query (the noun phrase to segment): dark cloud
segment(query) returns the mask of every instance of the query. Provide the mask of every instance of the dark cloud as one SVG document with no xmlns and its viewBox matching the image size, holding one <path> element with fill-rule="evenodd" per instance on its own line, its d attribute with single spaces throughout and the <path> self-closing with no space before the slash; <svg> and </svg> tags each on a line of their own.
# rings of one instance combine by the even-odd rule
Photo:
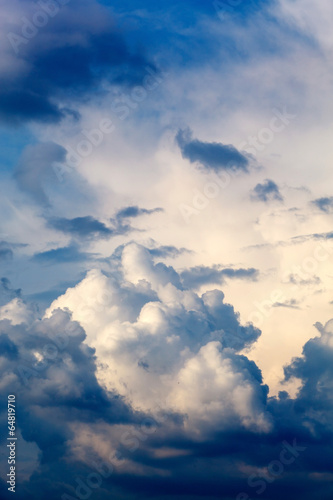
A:
<svg viewBox="0 0 333 500">
<path fill-rule="evenodd" d="M 82 252 L 77 245 L 71 243 L 71 245 L 38 253 L 33 256 L 33 258 L 36 262 L 43 263 L 65 263 L 80 262 L 84 261 L 89 260 L 95 255 L 90 253 Z"/>
<path fill-rule="evenodd" d="M 79 469 L 68 463 L 69 472 L 63 465 L 73 434 L 72 426 L 92 424 L 97 421 L 109 425 L 120 423 L 125 426 L 131 422 L 142 421 L 143 417 L 132 411 L 116 393 L 107 392 L 97 383 L 94 350 L 84 344 L 85 332 L 77 322 L 72 322 L 69 312 L 57 311 L 49 318 L 35 321 L 31 324 L 11 325 L 9 321 L 1 321 L 0 348 L 2 383 L 1 394 L 15 394 L 17 403 L 16 408 L 16 417 L 22 437 L 29 444 L 35 443 L 38 447 L 41 469 L 32 476 L 29 484 L 21 479 L 17 498 L 42 498 L 50 491 L 50 498 L 54 498 L 53 493 L 57 483 L 71 482 L 70 474 L 78 473 Z M 1 498 L 8 498 L 7 486 L 2 476 L 0 483 Z M 18 458 L 16 468 L 18 474 L 23 473 L 25 465 Z M 53 471 L 57 471 L 60 475 L 52 481 Z M 4 416 L 4 407 L 0 406 L 1 420 Z M 5 447 L 5 435 L 1 437 L 1 445 Z"/>
<path fill-rule="evenodd" d="M 4 303 L 6 303 L 10 300 L 21 297 L 22 291 L 21 289 L 16 289 L 12 288 L 9 278 L 3 277 L 0 280 L 0 306 Z"/>
<path fill-rule="evenodd" d="M 10 64 L 0 78 L 0 119 L 8 123 L 19 124 L 32 121 L 47 123 L 57 123 L 67 115 L 78 116 L 75 108 L 78 102 L 86 101 L 91 97 L 104 92 L 105 84 L 132 86 L 142 83 L 148 65 L 155 70 L 154 65 L 149 63 L 145 55 L 136 49 L 132 49 L 123 36 L 117 29 L 108 11 L 92 1 L 77 2 L 73 0 L 41 29 L 29 28 L 37 33 L 26 43 L 18 43 L 11 47 L 8 39 L 8 50 L 12 58 L 16 58 L 15 65 L 22 64 L 22 70 L 13 74 Z M 31 22 L 36 7 L 32 2 L 18 3 L 17 20 L 13 15 L 8 32 L 21 35 L 24 14 Z M 77 8 L 82 10 L 77 16 Z M 84 23 L 82 20 L 85 13 Z"/>
<path fill-rule="evenodd" d="M 199 297 L 195 293 L 181 290 L 174 280 L 175 272 L 172 268 L 160 268 L 148 260 L 150 253 L 132 245 L 126 258 L 136 271 L 140 261 L 153 282 L 142 279 L 135 285 L 118 276 L 111 276 L 112 292 L 107 298 L 120 315 L 116 325 L 130 326 L 131 336 L 121 335 L 125 351 L 117 349 L 117 370 L 124 357 L 133 356 L 146 378 L 151 372 L 154 380 L 171 373 L 170 366 L 178 362 L 185 354 L 185 346 L 193 352 L 195 362 L 184 379 L 179 371 L 177 388 L 187 383 L 191 403 L 195 401 L 205 426 L 191 433 L 191 415 L 166 413 L 150 417 L 133 411 L 115 391 L 110 392 L 96 379 L 97 356 L 80 324 L 73 320 L 70 312 L 57 309 L 46 318 L 16 325 L 4 319 L 0 323 L 1 394 L 16 393 L 18 427 L 25 442 L 39 446 L 32 475 L 19 483 L 18 500 L 68 499 L 84 497 L 83 489 L 76 494 L 77 484 L 88 484 L 84 494 L 102 500 L 112 497 L 117 499 L 186 500 L 249 500 L 254 497 L 272 500 L 301 498 L 307 500 L 332 498 L 333 450 L 333 320 L 324 325 L 316 324 L 320 335 L 305 343 L 302 356 L 295 358 L 285 369 L 285 382 L 296 378 L 302 383 L 299 392 L 293 399 L 284 391 L 277 397 L 270 397 L 259 368 L 241 352 L 257 340 L 261 332 L 250 325 L 241 327 L 238 315 L 230 304 L 226 304 L 222 292 L 212 290 Z M 158 333 L 149 334 L 151 317 L 134 334 L 141 308 L 152 307 L 152 300 L 160 312 Z M 89 478 L 96 470 L 96 457 L 108 465 L 109 476 L 102 478 L 99 487 L 89 487 Z M 167 293 L 164 302 L 152 289 L 155 277 L 157 289 L 163 281 Z M 254 411 L 257 426 L 249 426 L 242 417 Z M 0 483 L 1 498 L 10 498 L 2 477 Z M 170 300 L 172 291 L 171 283 L 178 287 L 176 294 L 177 301 Z M 261 427 L 260 419 L 268 421 L 270 427 Z M 150 425 L 145 433 L 143 423 L 148 418 Z M 229 413 L 232 402 L 238 411 Z M 168 330 L 166 337 L 169 341 L 161 344 L 161 340 Z M 1 417 L 5 416 L 5 407 L 0 407 Z M 90 292 L 96 295 L 97 286 L 93 286 Z M 0 440 L 3 447 L 6 436 L 1 436 Z M 159 348 L 162 344 L 162 355 L 159 359 Z M 113 452 L 105 457 L 105 449 Z M 104 312 L 98 309 L 99 318 Z"/>
<path fill-rule="evenodd" d="M 318 285 L 321 283 L 321 279 L 317 276 L 314 276 L 308 279 L 302 279 L 301 277 L 294 274 L 291 274 L 289 277 L 289 283 L 296 285 L 306 286 L 311 285 Z"/>
<path fill-rule="evenodd" d="M 164 212 L 162 208 L 148 209 L 141 208 L 137 206 L 128 206 L 118 211 L 115 216 L 117 220 L 128 218 L 135 218 L 142 215 L 147 215 L 160 212 Z"/>
<path fill-rule="evenodd" d="M 253 190 L 251 194 L 251 200 L 257 201 L 268 202 L 272 200 L 283 201 L 283 198 L 280 192 L 279 188 L 275 182 L 267 178 L 262 184 L 257 184 Z"/>
<path fill-rule="evenodd" d="M 242 171 L 247 172 L 249 168 L 249 159 L 241 153 L 232 145 L 225 145 L 221 143 L 213 143 L 203 142 L 192 138 L 192 133 L 190 129 L 185 130 L 179 130 L 176 139 L 178 145 L 184 158 L 188 159 L 192 163 L 199 163 L 206 168 L 216 171 L 225 170 Z"/>
<path fill-rule="evenodd" d="M 135 218 L 145 215 L 150 215 L 156 213 L 163 212 L 162 208 L 147 209 L 141 208 L 137 206 L 129 206 L 121 209 L 117 211 L 114 217 L 110 219 L 113 229 L 114 235 L 126 234 L 129 232 L 138 230 L 131 226 L 129 220 Z"/>
<path fill-rule="evenodd" d="M 312 202 L 314 205 L 322 211 L 326 213 L 332 213 L 333 211 L 333 197 L 323 197 L 318 199 L 317 199 Z"/>
<path fill-rule="evenodd" d="M 218 283 L 221 284 L 225 281 L 225 278 L 236 279 L 244 279 L 256 281 L 259 273 L 255 268 L 245 269 L 230 269 L 226 268 L 224 269 L 219 266 L 206 267 L 204 266 L 198 266 L 184 270 L 181 274 L 181 278 L 182 282 L 186 288 L 196 288 L 202 285 Z"/>
<path fill-rule="evenodd" d="M 107 238 L 111 237 L 114 233 L 113 229 L 109 228 L 103 223 L 99 221 L 91 216 L 87 216 L 83 217 L 79 217 L 71 219 L 63 218 L 53 218 L 48 220 L 48 225 L 53 228 L 64 233 L 70 234 L 72 236 L 83 238 Z"/>
<path fill-rule="evenodd" d="M 299 301 L 298 301 L 295 299 L 290 299 L 290 300 L 283 302 L 277 302 L 272 305 L 272 307 L 279 308 L 279 307 L 286 308 L 296 309 L 300 309 L 299 305 Z"/>
<path fill-rule="evenodd" d="M 191 253 L 191 251 L 185 248 L 178 248 L 174 246 L 160 246 L 155 248 L 149 249 L 149 253 L 154 257 L 159 258 L 166 258 L 168 257 L 175 258 L 185 253 Z"/>
<path fill-rule="evenodd" d="M 319 323 L 315 325 L 319 332 L 320 336 L 313 338 L 306 343 L 303 349 L 302 357 L 294 358 L 291 364 L 285 368 L 286 381 L 296 378 L 303 382 L 295 403 L 297 410 L 304 420 L 308 422 L 312 427 L 314 435 L 319 441 L 327 435 L 327 442 L 333 442 L 333 395 L 332 391 L 333 369 L 333 320 L 331 320 L 324 326 Z M 326 458 L 322 457 L 317 465 L 318 471 L 323 471 L 323 462 Z M 332 472 L 332 466 L 327 463 L 325 466 L 326 472 Z"/>
<path fill-rule="evenodd" d="M 85 239 L 97 239 L 95 238 L 105 239 L 121 235 L 137 230 L 131 226 L 128 220 L 132 218 L 136 218 L 143 215 L 149 215 L 157 212 L 161 212 L 162 208 L 150 209 L 144 209 L 137 206 L 131 206 L 120 210 L 116 213 L 114 217 L 109 220 L 110 227 L 91 216 L 78 217 L 70 219 L 57 217 L 49 218 L 47 221 L 48 226 L 59 231 L 69 235 L 74 238 Z M 47 252 L 41 254 L 47 259 L 52 259 L 65 256 L 69 251 L 64 249 L 58 249 L 57 254 Z M 70 255 L 75 255 L 73 249 L 75 246 L 71 248 Z M 80 254 L 85 259 L 89 254 Z M 169 251 L 172 252 L 172 247 L 169 247 Z M 168 251 L 166 246 L 165 252 Z"/>
</svg>

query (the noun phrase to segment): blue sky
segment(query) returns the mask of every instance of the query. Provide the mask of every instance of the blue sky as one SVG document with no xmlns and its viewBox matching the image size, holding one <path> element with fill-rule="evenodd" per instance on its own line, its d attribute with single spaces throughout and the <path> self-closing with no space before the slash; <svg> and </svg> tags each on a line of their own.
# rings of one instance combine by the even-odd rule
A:
<svg viewBox="0 0 333 500">
<path fill-rule="evenodd" d="M 308 0 L 241 1 L 190 1 L 4 0 L 1 7 L 0 36 L 0 324 L 1 422 L 6 430 L 6 395 L 16 394 L 18 448 L 16 497 L 20 499 L 54 499 L 251 500 L 332 498 L 332 369 L 333 351 L 332 304 L 333 249 L 331 172 L 332 80 L 332 4 L 325 0 L 318 5 Z M 0 498 L 12 498 L 5 480 L 8 463 L 1 453 Z M 1 447 L 5 450 L 6 433 L 1 433 Z"/>
</svg>

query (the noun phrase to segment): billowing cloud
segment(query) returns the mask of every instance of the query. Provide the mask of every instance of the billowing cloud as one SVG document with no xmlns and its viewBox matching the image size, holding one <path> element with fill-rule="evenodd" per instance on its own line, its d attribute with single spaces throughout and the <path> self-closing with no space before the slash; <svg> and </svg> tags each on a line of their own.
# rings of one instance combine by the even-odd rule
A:
<svg viewBox="0 0 333 500">
<path fill-rule="evenodd" d="M 185 130 L 179 130 L 176 139 L 178 145 L 184 158 L 188 159 L 192 163 L 198 163 L 206 168 L 217 172 L 222 170 L 237 171 L 242 171 L 247 172 L 249 168 L 249 159 L 241 153 L 233 146 L 215 142 L 211 143 L 207 142 L 203 142 L 197 139 L 193 139 L 191 129 L 187 129 Z"/>
<path fill-rule="evenodd" d="M 33 443 L 38 446 L 39 456 L 37 461 L 48 475 L 56 462 L 60 463 L 70 450 L 70 443 L 74 434 L 73 429 L 81 422 L 93 422 L 97 419 L 110 425 L 120 422 L 125 425 L 136 420 L 135 415 L 117 395 L 106 391 L 99 386 L 95 376 L 96 367 L 93 349 L 84 344 L 85 332 L 79 324 L 72 321 L 69 312 L 57 311 L 48 319 L 38 320 L 28 309 L 24 315 L 21 311 L 28 307 L 14 300 L 7 312 L 4 312 L 0 321 L 1 329 L 0 340 L 1 374 L 1 394 L 15 394 L 17 405 L 17 420 L 22 443 Z M 30 498 L 29 490 L 37 480 L 42 481 L 41 471 L 35 470 L 36 476 L 26 490 L 25 484 L 19 492 L 19 498 L 23 498 L 25 493 Z M 7 498 L 8 491 L 1 479 L 1 497 Z M 17 460 L 17 475 L 23 474 L 24 464 Z M 1 435 L 1 442 L 4 447 L 5 436 Z M 4 416 L 4 410 L 1 410 L 1 420 Z"/>
<path fill-rule="evenodd" d="M 292 400 L 286 392 L 270 399 L 259 368 L 244 353 L 244 348 L 252 346 L 261 333 L 251 325 L 242 326 L 233 307 L 225 303 L 222 291 L 212 290 L 200 296 L 189 289 L 183 289 L 175 269 L 153 262 L 150 252 L 139 244 L 131 243 L 122 248 L 118 270 L 108 276 L 98 270 L 90 271 L 85 279 L 56 300 L 43 319 L 36 319 L 36 313 L 18 298 L 0 309 L 1 332 L 0 341 L 3 374 L 1 390 L 15 392 L 20 403 L 20 431 L 24 442 L 36 445 L 39 453 L 30 460 L 35 472 L 21 483 L 22 498 L 62 497 L 67 500 L 94 489 L 88 479 L 98 468 L 101 482 L 98 491 L 101 500 L 110 496 L 161 499 L 161 491 L 177 498 L 208 498 L 218 498 L 227 491 L 227 498 L 249 499 L 264 492 L 267 500 L 277 500 L 285 488 L 300 489 L 303 498 L 310 500 L 319 478 L 330 477 L 332 451 L 329 443 L 333 435 L 330 398 L 333 335 L 330 321 L 325 327 L 317 324 L 321 336 L 311 340 L 304 347 L 303 356 L 295 359 L 285 369 L 286 381 L 296 377 L 303 382 L 299 394 Z M 329 500 L 330 488 L 323 490 L 323 499 Z M 5 485 L 0 484 L 5 499 Z M 193 474 L 195 463 L 199 469 Z"/>
<path fill-rule="evenodd" d="M 246 425 L 265 429 L 269 427 L 269 418 L 264 415 L 260 393 L 264 394 L 260 377 L 253 378 L 252 369 L 232 353 L 252 344 L 258 337 L 260 332 L 251 326 L 240 326 L 238 316 L 232 306 L 224 303 L 224 295 L 219 290 L 208 292 L 201 297 L 190 290 L 183 289 L 180 277 L 173 268 L 160 263 L 154 264 L 150 252 L 143 247 L 133 243 L 124 247 L 121 258 L 120 281 L 105 276 L 99 271 L 91 271 L 85 280 L 54 302 L 50 309 L 68 307 L 87 332 L 89 343 L 95 347 L 97 355 L 104 368 L 99 371 L 100 379 L 130 400 L 132 405 L 143 410 L 155 411 L 156 397 L 165 410 L 188 414 L 190 427 L 203 425 L 204 421 L 211 418 L 217 423 L 218 418 L 231 423 L 235 418 Z M 215 370 L 221 371 L 221 375 L 207 383 L 212 386 L 212 397 L 216 399 L 216 408 L 210 417 L 209 405 L 204 412 L 198 387 L 186 387 L 194 366 L 200 366 L 202 382 Z M 243 414 L 235 401 L 226 404 L 226 399 L 236 388 L 240 379 L 244 380 L 244 397 L 253 399 L 252 409 L 249 415 Z M 193 396 L 186 402 L 180 392 L 189 390 Z M 214 353 L 215 365 L 210 367 L 207 352 Z M 224 385 L 222 380 L 230 368 L 230 384 Z M 116 363 L 116 373 L 111 367 Z"/>
</svg>

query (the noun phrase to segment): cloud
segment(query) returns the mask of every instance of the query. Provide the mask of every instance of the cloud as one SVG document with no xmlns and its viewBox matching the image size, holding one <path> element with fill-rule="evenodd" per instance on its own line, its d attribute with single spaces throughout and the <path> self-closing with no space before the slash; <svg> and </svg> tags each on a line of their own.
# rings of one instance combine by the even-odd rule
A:
<svg viewBox="0 0 333 500">
<path fill-rule="evenodd" d="M 314 276 L 308 279 L 303 279 L 299 276 L 294 274 L 290 274 L 288 278 L 289 278 L 289 283 L 291 283 L 295 285 L 300 285 L 304 286 L 311 285 L 317 285 L 321 284 L 321 280 L 318 276 Z"/>
<path fill-rule="evenodd" d="M 326 213 L 332 213 L 333 209 L 333 197 L 323 197 L 318 199 L 317 199 L 312 202 L 314 205 L 322 211 Z"/>
<path fill-rule="evenodd" d="M 57 180 L 56 174 L 54 167 L 56 164 L 65 162 L 67 151 L 61 146 L 52 142 L 42 143 L 27 146 L 23 152 L 14 170 L 14 177 L 21 190 L 27 193 L 32 197 L 34 201 L 48 207 L 50 203 L 44 187 L 51 182 Z"/>
<path fill-rule="evenodd" d="M 0 260 L 3 260 L 12 259 L 13 255 L 13 251 L 11 246 L 8 242 L 4 241 L 0 241 Z"/>
<path fill-rule="evenodd" d="M 249 160 L 232 145 L 224 145 L 221 143 L 213 143 L 203 142 L 192 138 L 192 133 L 190 129 L 179 130 L 176 137 L 176 141 L 181 151 L 183 158 L 187 159 L 192 163 L 199 163 L 206 168 L 217 172 L 221 170 L 237 170 L 247 172 L 249 168 Z"/>
<path fill-rule="evenodd" d="M 81 252 L 78 246 L 74 244 L 70 244 L 72 245 L 49 250 L 43 252 L 37 253 L 33 256 L 33 260 L 40 263 L 63 263 L 80 262 L 88 260 L 92 258 L 95 255 L 90 253 L 85 252 Z"/>
<path fill-rule="evenodd" d="M 277 302 L 272 305 L 272 307 L 279 308 L 279 307 L 295 309 L 300 309 L 299 305 L 298 305 L 299 303 L 300 302 L 295 299 L 291 299 L 284 302 Z"/>
<path fill-rule="evenodd" d="M 52 475 L 52 470 L 57 470 L 57 464 L 62 462 L 70 451 L 70 444 L 74 434 L 73 430 L 76 426 L 92 424 L 96 421 L 109 425 L 121 423 L 124 427 L 138 418 L 117 394 L 105 391 L 98 383 L 95 375 L 96 365 L 94 350 L 84 344 L 85 332 L 79 324 L 72 321 L 69 312 L 55 311 L 50 318 L 41 320 L 29 317 L 29 323 L 14 324 L 4 319 L 0 321 L 1 329 L 0 341 L 1 373 L 1 393 L 15 394 L 17 402 L 17 432 L 21 434 L 23 443 L 35 443 L 39 452 L 35 474 L 28 486 L 24 480 L 20 484 L 19 498 L 30 498 L 29 490 L 36 488 L 36 498 L 41 498 L 45 491 L 54 488 L 53 484 L 45 484 L 41 491 L 42 475 L 38 468 L 43 468 L 44 480 L 48 481 Z M 18 476 L 24 468 L 24 464 L 18 460 L 16 469 Z M 69 480 L 67 471 L 58 477 L 58 481 Z M 7 486 L 1 498 L 7 498 Z M 18 306 L 12 303 L 14 311 Z M 1 490 L 4 485 L 1 477 Z M 1 440 L 4 447 L 4 436 Z M 73 471 L 71 463 L 68 467 Z M 1 418 L 5 416 L 2 410 Z"/>
<path fill-rule="evenodd" d="M 110 219 L 110 221 L 113 227 L 114 234 L 126 234 L 132 231 L 137 231 L 137 229 L 133 228 L 129 222 L 130 219 L 139 217 L 143 215 L 151 215 L 151 214 L 163 212 L 162 208 L 147 209 L 141 208 L 137 206 L 129 206 L 121 209 L 117 211 L 114 217 Z"/>
<path fill-rule="evenodd" d="M 280 192 L 279 188 L 275 182 L 267 178 L 262 184 L 257 184 L 253 190 L 251 194 L 251 200 L 257 201 L 268 202 L 272 200 L 283 201 L 283 198 Z"/>
<path fill-rule="evenodd" d="M 163 212 L 163 208 L 147 209 L 141 208 L 137 206 L 129 206 L 124 208 L 123 208 L 118 211 L 115 216 L 118 220 L 129 218 L 135 218 L 142 215 L 149 215 L 155 213 Z"/>
<path fill-rule="evenodd" d="M 72 218 L 55 217 L 47 219 L 48 226 L 56 230 L 69 235 L 74 238 L 90 239 L 103 238 L 105 239 L 119 235 L 123 235 L 136 230 L 129 224 L 128 220 L 132 218 L 136 218 L 143 215 L 148 215 L 164 211 L 159 208 L 147 210 L 136 206 L 130 206 L 118 211 L 113 218 L 109 219 L 111 226 L 109 227 L 104 223 L 91 216 L 87 216 Z"/>
<path fill-rule="evenodd" d="M 96 348 L 96 353 L 102 364 L 99 375 L 101 380 L 130 400 L 132 405 L 144 411 L 155 411 L 157 402 L 167 411 L 187 413 L 190 429 L 205 427 L 205 420 L 216 420 L 219 412 L 221 420 L 232 423 L 232 415 L 245 425 L 265 428 L 268 424 L 263 416 L 258 394 L 262 391 L 260 380 L 252 380 L 252 369 L 244 367 L 244 374 L 236 358 L 231 362 L 232 353 L 249 346 L 258 338 L 260 332 L 252 326 L 240 326 L 238 315 L 230 305 L 224 303 L 224 296 L 222 292 L 215 290 L 206 293 L 200 297 L 191 290 L 184 290 L 181 284 L 181 276 L 171 267 L 159 262 L 155 264 L 149 250 L 132 242 L 122 249 L 119 272 L 109 278 L 98 271 L 91 271 L 84 280 L 53 303 L 48 314 L 55 309 L 68 307 L 87 332 L 89 344 Z M 252 383 L 259 385 L 255 392 L 253 408 L 248 416 L 239 414 L 234 403 L 230 403 L 230 412 L 222 409 L 226 403 L 227 393 L 233 393 L 231 386 L 222 389 L 217 379 L 215 389 L 216 405 L 221 408 L 216 414 L 207 407 L 205 416 L 199 396 L 195 394 L 194 388 L 188 389 L 193 395 L 193 403 L 185 403 L 177 391 L 179 376 L 187 378 L 186 372 L 192 370 L 192 364 L 203 363 L 202 382 L 208 369 L 205 354 L 206 350 L 216 352 L 216 363 L 221 366 L 221 372 L 227 370 L 227 366 L 234 363 L 236 374 L 234 380 L 244 377 L 244 386 L 251 392 Z M 112 372 L 111 365 L 116 362 L 117 374 Z M 200 417 L 196 412 L 202 412 Z"/>
<path fill-rule="evenodd" d="M 178 248 L 174 246 L 170 245 L 162 245 L 164 246 L 159 246 L 155 248 L 149 248 L 148 250 L 151 255 L 156 258 L 167 258 L 165 257 L 175 258 L 185 253 L 191 253 L 191 251 L 185 248 Z"/>
<path fill-rule="evenodd" d="M 333 339 L 332 320 L 324 326 L 317 324 L 320 335 L 306 343 L 302 355 L 285 368 L 285 380 L 300 379 L 302 384 L 299 394 L 292 400 L 285 391 L 277 397 L 268 397 L 268 387 L 264 385 L 260 369 L 243 352 L 244 348 L 253 346 L 261 332 L 251 325 L 242 326 L 233 307 L 225 303 L 222 291 L 211 290 L 200 296 L 191 290 L 184 290 L 174 269 L 154 262 L 148 250 L 133 242 L 121 249 L 119 272 L 108 275 L 98 270 L 90 271 L 82 281 L 56 300 L 43 319 L 36 319 L 36 314 L 18 298 L 0 309 L 1 331 L 0 340 L 2 367 L 1 391 L 14 392 L 20 402 L 20 430 L 23 442 L 36 445 L 38 450 L 32 475 L 20 484 L 22 498 L 41 500 L 46 493 L 51 500 L 67 494 L 75 498 L 78 478 L 87 485 L 87 479 L 96 469 L 90 464 L 98 459 L 113 472 L 110 477 L 104 477 L 97 492 L 101 499 L 114 497 L 161 499 L 163 495 L 180 498 L 219 498 L 227 492 L 228 498 L 251 498 L 264 492 L 267 500 L 279 500 L 282 491 L 290 492 L 285 498 L 293 498 L 297 490 L 305 500 L 310 500 L 319 487 L 324 488 L 322 498 L 329 500 L 330 494 L 321 475 L 330 473 L 333 405 L 331 394 Z"/>
<path fill-rule="evenodd" d="M 225 282 L 225 278 L 238 279 L 256 280 L 258 276 L 258 270 L 253 268 L 247 269 L 230 269 L 215 265 L 210 267 L 203 266 L 199 266 L 184 270 L 180 275 L 182 282 L 186 288 L 196 288 L 206 284 L 220 283 L 220 284 Z"/>
<path fill-rule="evenodd" d="M 316 323 L 316 327 L 320 334 L 319 336 L 311 339 L 304 345 L 302 356 L 293 359 L 291 364 L 285 368 L 285 376 L 287 381 L 296 378 L 302 381 L 302 385 L 299 391 L 296 404 L 297 409 L 303 416 L 304 420 L 307 420 L 314 436 L 318 439 L 326 434 L 332 439 L 333 431 L 332 425 L 333 409 L 332 387 L 333 365 L 333 320 L 329 320 L 324 326 L 320 323 Z M 319 471 L 323 470 L 323 462 L 321 459 L 317 465 Z"/>
<path fill-rule="evenodd" d="M 2 305 L 12 299 L 21 297 L 21 294 L 22 290 L 20 289 L 16 289 L 12 288 L 11 284 L 8 278 L 4 277 L 3 276 L 0 280 L 0 305 Z"/>
<path fill-rule="evenodd" d="M 83 217 L 77 217 L 72 219 L 62 218 L 53 218 L 48 220 L 48 225 L 53 228 L 57 230 L 71 235 L 72 236 L 82 238 L 108 238 L 112 236 L 115 232 L 110 228 L 109 228 L 103 223 L 99 221 L 91 216 L 87 216 Z"/>
<path fill-rule="evenodd" d="M 57 123 L 67 116 L 77 117 L 76 107 L 79 102 L 88 101 L 96 92 L 102 96 L 107 85 L 133 86 L 143 82 L 146 66 L 156 69 L 141 51 L 131 48 L 120 31 L 116 28 L 108 10 L 92 1 L 77 2 L 73 0 L 65 7 L 60 7 L 59 12 L 40 30 L 30 22 L 34 19 L 35 7 L 33 2 L 16 2 L 13 10 L 9 4 L 5 8 L 10 19 L 9 35 L 3 55 L 4 61 L 8 61 L 6 69 L 2 74 L 0 96 L 0 119 L 10 124 L 21 124 L 27 122 Z M 22 38 L 24 23 L 23 17 L 31 23 L 30 28 L 34 33 L 29 40 Z M 78 17 L 77 10 L 79 5 L 81 10 Z M 17 41 L 17 35 L 22 37 Z"/>
</svg>

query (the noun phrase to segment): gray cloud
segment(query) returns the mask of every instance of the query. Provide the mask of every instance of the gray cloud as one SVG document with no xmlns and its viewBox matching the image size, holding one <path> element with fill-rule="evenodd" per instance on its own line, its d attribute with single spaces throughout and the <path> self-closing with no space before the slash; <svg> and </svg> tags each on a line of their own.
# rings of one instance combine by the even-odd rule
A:
<svg viewBox="0 0 333 500">
<path fill-rule="evenodd" d="M 224 283 L 226 278 L 233 279 L 245 279 L 255 281 L 258 277 L 259 271 L 253 268 L 247 269 L 240 269 L 222 268 L 216 265 L 211 267 L 199 266 L 184 270 L 180 275 L 183 285 L 188 288 L 196 288 L 205 284 Z"/>
<path fill-rule="evenodd" d="M 14 256 L 13 255 L 12 245 L 5 241 L 0 241 L 0 260 L 5 260 L 10 259 Z"/>
<path fill-rule="evenodd" d="M 0 305 L 4 304 L 13 299 L 21 297 L 22 290 L 20 289 L 16 289 L 12 288 L 9 278 L 3 277 L 0 280 Z"/>
<path fill-rule="evenodd" d="M 284 302 L 277 302 L 272 305 L 272 307 L 279 308 L 287 308 L 296 309 L 300 309 L 299 305 L 299 301 L 298 301 L 295 299 L 291 299 Z"/>
<path fill-rule="evenodd" d="M 141 208 L 135 205 L 136 206 L 129 206 L 121 209 L 116 213 L 115 217 L 119 220 L 129 218 L 134 218 L 138 217 L 142 215 L 149 215 L 154 213 L 163 212 L 163 208 L 147 209 Z"/>
<path fill-rule="evenodd" d="M 53 228 L 57 230 L 75 237 L 90 238 L 108 238 L 114 235 L 114 230 L 108 227 L 103 223 L 99 221 L 91 216 L 87 216 L 83 217 L 79 217 L 71 219 L 63 218 L 52 218 L 48 220 L 48 225 Z"/>
<path fill-rule="evenodd" d="M 149 249 L 149 252 L 153 257 L 158 258 L 165 258 L 169 257 L 171 258 L 175 258 L 185 253 L 191 253 L 191 251 L 185 248 L 178 248 L 174 246 L 157 246 L 159 247 Z"/>
<path fill-rule="evenodd" d="M 184 158 L 188 159 L 192 163 L 199 163 L 206 168 L 217 172 L 221 170 L 235 170 L 247 172 L 249 169 L 249 160 L 232 145 L 225 145 L 221 143 L 213 143 L 203 142 L 192 138 L 192 133 L 190 129 L 180 130 L 175 138 Z"/>
<path fill-rule="evenodd" d="M 28 122 L 57 123 L 67 116 L 77 119 L 78 115 L 77 108 L 80 102 L 87 101 L 96 94 L 103 95 L 106 83 L 113 86 L 132 87 L 143 82 L 146 66 L 156 69 L 141 50 L 132 48 L 123 33 L 115 27 L 115 20 L 108 9 L 92 0 L 72 0 L 63 6 L 62 1 L 50 3 L 58 9 L 57 14 L 48 16 L 44 13 L 50 7 L 39 8 L 39 4 L 29 1 L 15 1 L 15 6 L 11 7 L 9 2 L 3 6 L 5 19 L 7 14 L 8 20 L 6 31 L 7 38 L 2 48 L 2 57 L 5 67 L 1 77 L 0 96 L 0 119 L 9 124 L 20 125 Z M 36 8 L 49 21 L 40 29 L 31 22 L 35 17 Z M 24 26 L 30 35 L 22 37 Z M 76 13 L 80 7 L 80 16 Z"/>
<path fill-rule="evenodd" d="M 267 178 L 263 183 L 260 183 L 256 185 L 251 194 L 251 200 L 257 201 L 268 202 L 272 200 L 283 201 L 283 198 L 280 192 L 279 188 L 275 182 Z"/>
<path fill-rule="evenodd" d="M 48 197 L 45 191 L 45 186 L 52 182 L 58 181 L 54 168 L 55 163 L 65 163 L 67 151 L 61 146 L 52 142 L 42 143 L 32 145 L 28 145 L 23 152 L 16 166 L 14 173 L 14 177 L 20 189 L 30 195 L 35 202 L 48 207 L 50 204 Z"/>
<path fill-rule="evenodd" d="M 195 499 L 242 498 L 247 500 L 263 493 L 266 500 L 279 500 L 283 492 L 286 500 L 293 500 L 296 491 L 304 500 L 313 500 L 319 487 L 323 500 L 330 500 L 332 490 L 325 478 L 332 474 L 333 402 L 331 395 L 333 321 L 324 326 L 317 324 L 320 335 L 305 344 L 302 357 L 295 358 L 285 370 L 285 380 L 300 379 L 303 385 L 294 400 L 284 391 L 277 397 L 268 397 L 268 389 L 256 364 L 240 352 L 258 340 L 260 332 L 251 325 L 241 326 L 238 314 L 230 304 L 225 304 L 223 292 L 212 290 L 200 296 L 191 290 L 182 290 L 175 269 L 154 263 L 149 251 L 135 244 L 122 248 L 120 273 L 109 277 L 93 271 L 65 297 L 62 303 L 73 309 L 73 315 L 56 307 L 50 317 L 16 325 L 7 320 L 1 320 L 0 351 L 4 394 L 15 392 L 17 398 L 19 428 L 25 442 L 38 445 L 39 454 L 33 475 L 20 483 L 19 500 L 44 499 L 56 500 L 66 494 L 75 499 L 76 477 L 84 482 L 94 470 L 90 465 L 92 455 L 115 469 L 94 492 L 100 500 L 111 497 L 160 500 L 164 498 Z M 107 360 L 111 363 L 112 381 L 118 376 L 111 362 L 116 355 L 117 372 L 126 364 L 121 387 L 129 390 L 127 401 L 140 390 L 140 380 L 145 396 L 151 387 L 155 395 L 174 380 L 177 398 L 172 400 L 185 404 L 183 413 L 165 413 L 149 418 L 153 431 L 145 433 L 142 424 L 147 415 L 133 411 L 116 392 L 106 390 L 96 377 L 96 365 L 104 371 Z M 104 331 L 112 332 L 112 347 L 100 337 L 104 359 L 98 345 L 92 349 L 93 339 Z M 87 325 L 87 332 L 74 318 L 77 310 L 85 311 L 90 307 L 92 313 L 81 318 Z M 288 459 L 279 475 L 273 475 L 281 456 Z M 7 498 L 5 483 L 0 479 L 1 498 Z M 267 419 L 271 426 L 260 428 L 259 419 Z M 132 369 L 136 375 L 133 381 L 125 380 Z M 112 458 L 105 458 L 104 449 L 112 449 Z M 131 383 L 136 385 L 136 391 L 131 392 Z"/>
<path fill-rule="evenodd" d="M 317 199 L 312 202 L 314 205 L 322 211 L 326 213 L 332 213 L 333 211 L 333 197 L 323 197 L 318 199 Z"/>
<path fill-rule="evenodd" d="M 77 245 L 72 244 L 65 247 L 61 247 L 54 249 L 49 250 L 35 254 L 33 258 L 36 262 L 45 263 L 65 263 L 80 262 L 84 261 L 89 260 L 97 255 L 81 251 Z"/>
</svg>

